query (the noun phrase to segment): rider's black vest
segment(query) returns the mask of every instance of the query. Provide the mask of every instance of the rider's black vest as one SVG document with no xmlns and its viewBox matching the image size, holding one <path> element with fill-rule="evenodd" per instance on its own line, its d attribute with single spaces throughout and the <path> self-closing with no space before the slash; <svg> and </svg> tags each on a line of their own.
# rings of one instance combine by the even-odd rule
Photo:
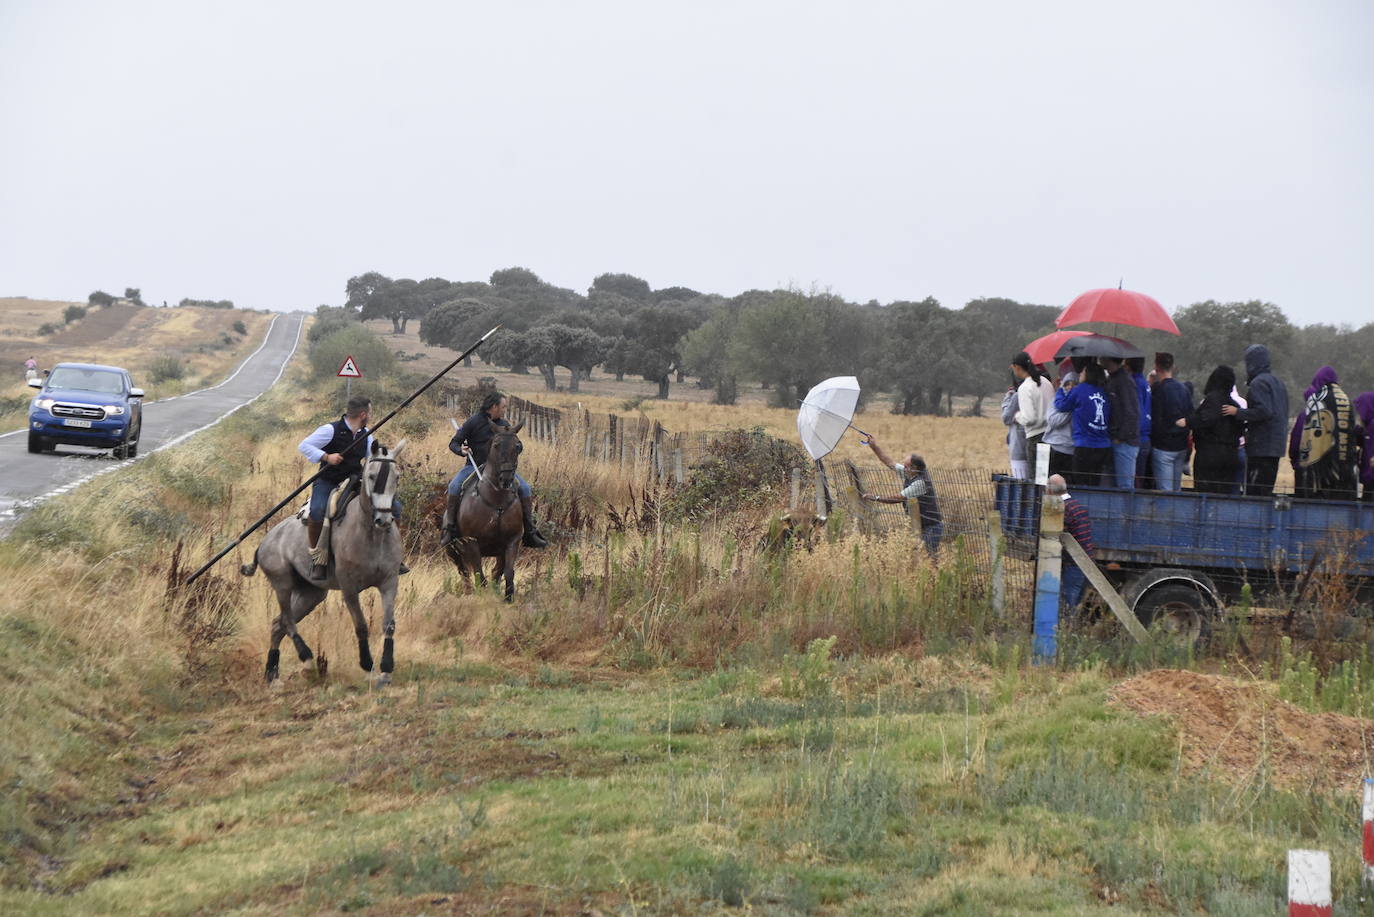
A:
<svg viewBox="0 0 1374 917">
<path fill-rule="evenodd" d="M 368 430 L 364 427 L 356 433 L 347 427 L 343 417 L 331 424 L 334 430 L 333 437 L 323 448 L 324 454 L 343 453 L 343 460 L 337 465 L 330 465 L 322 460 L 320 478 L 337 484 L 351 476 L 361 474 Z M 354 448 L 345 452 L 358 436 L 364 439 Z"/>
</svg>

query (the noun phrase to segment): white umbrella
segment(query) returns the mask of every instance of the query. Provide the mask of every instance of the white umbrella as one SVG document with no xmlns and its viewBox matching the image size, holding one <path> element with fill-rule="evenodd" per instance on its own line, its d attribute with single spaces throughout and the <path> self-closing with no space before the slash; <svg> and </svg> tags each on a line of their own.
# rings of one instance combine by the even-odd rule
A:
<svg viewBox="0 0 1374 917">
<path fill-rule="evenodd" d="M 798 431 L 804 447 L 813 459 L 819 460 L 833 450 L 849 427 L 858 401 L 860 386 L 855 376 L 844 376 L 827 379 L 813 387 L 802 402 L 797 419 Z"/>
</svg>

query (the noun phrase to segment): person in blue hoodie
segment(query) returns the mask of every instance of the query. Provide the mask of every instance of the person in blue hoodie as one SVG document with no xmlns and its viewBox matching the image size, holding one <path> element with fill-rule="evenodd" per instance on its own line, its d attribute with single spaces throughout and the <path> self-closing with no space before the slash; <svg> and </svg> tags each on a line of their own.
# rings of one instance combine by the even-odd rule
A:
<svg viewBox="0 0 1374 917">
<path fill-rule="evenodd" d="M 1072 478 L 1076 486 L 1102 486 L 1111 484 L 1112 444 L 1109 434 L 1110 409 L 1105 389 L 1105 374 L 1101 366 L 1088 362 L 1083 368 L 1082 380 L 1069 389 L 1060 388 L 1055 397 L 1055 410 L 1071 414 L 1071 427 L 1074 446 Z"/>
</svg>

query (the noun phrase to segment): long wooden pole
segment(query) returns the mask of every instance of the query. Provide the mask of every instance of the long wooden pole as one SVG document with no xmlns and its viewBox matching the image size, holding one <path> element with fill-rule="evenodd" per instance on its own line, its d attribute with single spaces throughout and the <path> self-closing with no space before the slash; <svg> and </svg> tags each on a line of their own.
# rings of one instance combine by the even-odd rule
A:
<svg viewBox="0 0 1374 917">
<path fill-rule="evenodd" d="M 475 343 L 387 414 L 378 423 L 365 433 L 360 432 L 350 444 L 341 451 L 349 452 L 377 431 L 403 409 L 479 348 L 502 325 L 497 325 L 487 332 Z M 311 476 L 239 535 L 229 544 L 186 578 L 184 585 L 189 585 L 224 557 L 314 482 L 322 474 L 322 469 Z"/>
</svg>

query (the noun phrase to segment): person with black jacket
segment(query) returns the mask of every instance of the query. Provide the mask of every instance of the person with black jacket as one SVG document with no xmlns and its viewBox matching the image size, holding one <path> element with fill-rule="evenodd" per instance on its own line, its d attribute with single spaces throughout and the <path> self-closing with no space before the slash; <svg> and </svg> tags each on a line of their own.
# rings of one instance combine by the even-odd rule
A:
<svg viewBox="0 0 1374 917">
<path fill-rule="evenodd" d="M 1161 490 L 1181 491 L 1183 470 L 1188 458 L 1188 432 L 1186 424 L 1178 424 L 1192 411 L 1192 400 L 1185 386 L 1173 377 L 1174 356 L 1166 352 L 1158 352 L 1155 358 L 1155 381 L 1152 391 L 1152 462 L 1155 487 Z"/>
<path fill-rule="evenodd" d="M 1140 397 L 1134 377 L 1125 367 L 1122 358 L 1103 357 L 1098 360 L 1108 372 L 1106 391 L 1109 408 L 1109 434 L 1112 444 L 1115 487 L 1125 490 L 1133 490 L 1140 439 Z"/>
<path fill-rule="evenodd" d="M 1185 418 L 1174 423 L 1192 429 L 1196 453 L 1193 466 L 1194 490 L 1205 493 L 1231 494 L 1240 464 L 1239 453 L 1241 437 L 1247 432 L 1235 409 L 1228 412 L 1226 408 L 1239 409 L 1231 394 L 1235 386 L 1235 372 L 1230 366 L 1221 365 L 1212 372 L 1205 384 L 1203 402 Z"/>
<path fill-rule="evenodd" d="M 464 482 L 481 466 L 485 464 L 491 440 L 498 429 L 508 429 L 511 425 L 503 418 L 509 401 L 502 393 L 493 391 L 484 397 L 479 411 L 467 419 L 455 433 L 448 446 L 450 451 L 464 459 L 464 465 L 448 485 L 441 546 L 449 545 L 457 536 L 457 513 Z M 524 523 L 523 545 L 532 548 L 545 548 L 549 542 L 536 530 L 532 510 L 532 492 L 528 483 L 517 474 L 515 477 L 522 507 Z"/>
<path fill-rule="evenodd" d="M 1242 410 L 1233 404 L 1221 407 L 1224 414 L 1237 417 L 1245 423 L 1247 467 L 1245 495 L 1268 496 L 1272 494 L 1280 459 L 1285 453 L 1288 437 L 1288 397 L 1285 385 L 1271 370 L 1269 350 L 1264 345 L 1255 344 L 1248 347 L 1244 354 L 1249 388 L 1246 395 L 1247 407 Z"/>
</svg>

